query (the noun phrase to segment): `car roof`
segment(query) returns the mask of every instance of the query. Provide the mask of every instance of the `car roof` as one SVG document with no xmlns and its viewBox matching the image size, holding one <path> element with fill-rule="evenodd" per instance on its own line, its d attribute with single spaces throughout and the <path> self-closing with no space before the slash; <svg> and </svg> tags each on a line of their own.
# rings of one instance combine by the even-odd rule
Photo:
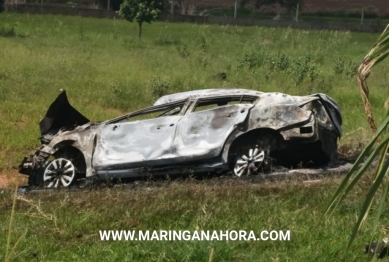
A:
<svg viewBox="0 0 389 262">
<path fill-rule="evenodd" d="M 168 95 L 162 97 L 157 100 L 154 104 L 154 106 L 155 106 L 167 103 L 171 103 L 180 100 L 197 97 L 215 97 L 222 96 L 243 95 L 258 96 L 264 93 L 259 91 L 253 90 L 234 88 L 230 88 L 232 89 L 204 89 L 184 92 Z"/>
</svg>

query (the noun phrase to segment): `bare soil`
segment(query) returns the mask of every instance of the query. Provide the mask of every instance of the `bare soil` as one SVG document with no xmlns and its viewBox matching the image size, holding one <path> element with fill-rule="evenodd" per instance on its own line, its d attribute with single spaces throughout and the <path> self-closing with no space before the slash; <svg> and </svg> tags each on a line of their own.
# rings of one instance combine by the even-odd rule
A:
<svg viewBox="0 0 389 262">
<path fill-rule="evenodd" d="M 0 188 L 13 188 L 16 186 L 28 185 L 27 184 L 27 177 L 24 176 L 18 173 L 18 170 L 14 169 L 16 170 L 10 170 L 6 172 L 2 171 L 2 173 L 0 170 Z"/>
</svg>

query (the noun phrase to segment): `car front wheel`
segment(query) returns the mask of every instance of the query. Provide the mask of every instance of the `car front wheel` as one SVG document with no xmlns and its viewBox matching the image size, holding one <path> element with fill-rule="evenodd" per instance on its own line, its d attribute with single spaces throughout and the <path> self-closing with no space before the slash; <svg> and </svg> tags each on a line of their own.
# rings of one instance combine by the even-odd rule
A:
<svg viewBox="0 0 389 262">
<path fill-rule="evenodd" d="M 72 161 L 65 158 L 57 158 L 50 162 L 46 167 L 43 174 L 43 180 L 45 188 L 58 188 L 62 187 L 65 188 L 70 186 L 74 182 L 76 178 L 77 172 L 76 168 L 72 162 Z"/>
</svg>

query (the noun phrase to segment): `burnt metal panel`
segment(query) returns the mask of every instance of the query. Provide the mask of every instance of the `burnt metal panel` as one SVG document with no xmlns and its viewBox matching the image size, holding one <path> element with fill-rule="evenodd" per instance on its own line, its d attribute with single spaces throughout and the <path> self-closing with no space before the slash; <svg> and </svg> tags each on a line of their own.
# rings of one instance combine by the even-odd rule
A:
<svg viewBox="0 0 389 262">
<path fill-rule="evenodd" d="M 122 122 L 110 124 L 103 126 L 99 132 L 93 160 L 93 165 L 96 170 L 103 169 L 121 168 L 150 165 L 151 164 L 169 164 L 175 156 L 172 151 L 172 145 L 177 124 L 182 116 L 166 116 L 158 118 L 140 121 L 128 122 Z"/>
<path fill-rule="evenodd" d="M 342 129 L 341 127 L 342 123 L 341 110 L 337 102 L 330 97 L 324 94 L 320 93 L 316 94 L 311 95 L 311 97 L 318 97 L 322 103 L 322 104 L 326 110 L 331 120 L 335 126 L 340 138 L 342 135 Z"/>
<path fill-rule="evenodd" d="M 55 133 L 61 128 L 68 127 L 74 128 L 72 127 L 83 125 L 89 122 L 89 120 L 74 108 L 70 104 L 67 98 L 66 91 L 63 91 L 50 106 L 44 118 L 39 123 L 41 134 L 43 135 L 51 131 Z"/>
<path fill-rule="evenodd" d="M 177 156 L 176 162 L 197 160 L 201 159 L 205 159 L 219 155 L 227 138 L 239 124 L 243 123 L 247 117 L 249 110 L 254 105 L 250 104 L 235 104 L 233 105 L 221 106 L 213 109 L 189 113 L 184 116 L 180 121 L 177 128 L 177 133 L 173 145 L 175 151 Z"/>
<path fill-rule="evenodd" d="M 81 151 L 84 157 L 86 166 L 86 176 L 88 177 L 94 175 L 91 160 L 92 162 L 92 154 L 94 146 L 94 141 L 96 134 L 98 130 L 101 126 L 101 124 L 88 123 L 82 126 L 79 126 L 73 130 L 69 131 L 64 131 L 57 134 L 50 142 L 50 143 L 40 150 L 40 151 L 49 154 L 53 154 L 60 149 L 60 145 L 65 141 L 71 141 L 73 146 Z"/>
<path fill-rule="evenodd" d="M 249 125 L 250 129 L 261 128 L 270 128 L 276 130 L 282 129 L 294 125 L 307 122 L 311 118 L 312 112 L 300 108 L 300 107 L 293 105 L 278 105 L 270 106 L 266 105 L 262 105 L 253 109 L 251 113 L 250 121 Z"/>
</svg>

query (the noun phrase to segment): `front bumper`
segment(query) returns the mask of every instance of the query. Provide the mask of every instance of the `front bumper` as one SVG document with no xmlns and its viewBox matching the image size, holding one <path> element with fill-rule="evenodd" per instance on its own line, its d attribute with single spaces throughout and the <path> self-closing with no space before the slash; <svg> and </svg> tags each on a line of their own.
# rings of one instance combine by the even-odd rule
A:
<svg viewBox="0 0 389 262">
<path fill-rule="evenodd" d="M 31 161 L 29 157 L 24 157 L 24 158 L 20 165 L 19 166 L 19 173 L 30 176 L 33 170 L 33 161 Z"/>
<path fill-rule="evenodd" d="M 42 147 L 37 148 L 35 152 L 29 156 L 24 157 L 24 158 L 19 166 L 19 173 L 23 174 L 28 176 L 28 183 L 30 186 L 33 185 L 40 185 L 43 181 L 43 172 L 45 168 L 47 162 L 47 158 L 51 155 L 41 150 L 45 147 L 44 146 L 40 146 Z"/>
</svg>

